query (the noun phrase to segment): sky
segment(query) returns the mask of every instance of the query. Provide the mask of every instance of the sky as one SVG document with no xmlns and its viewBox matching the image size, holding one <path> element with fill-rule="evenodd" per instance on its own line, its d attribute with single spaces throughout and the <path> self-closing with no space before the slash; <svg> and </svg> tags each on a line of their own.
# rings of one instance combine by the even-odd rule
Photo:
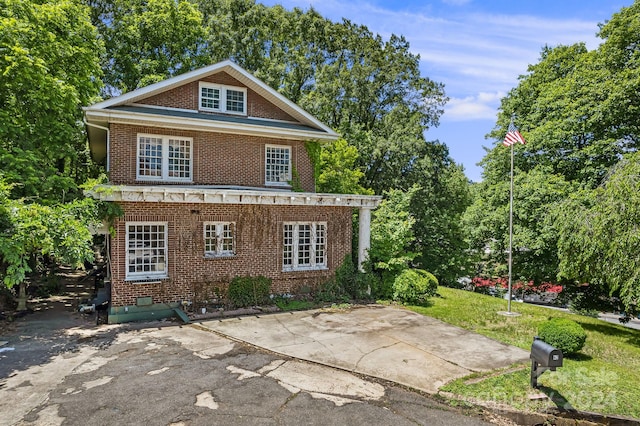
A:
<svg viewBox="0 0 640 426">
<path fill-rule="evenodd" d="M 422 76 L 444 84 L 446 95 L 450 98 L 438 127 L 427 131 L 425 135 L 428 140 L 439 140 L 447 145 L 455 162 L 463 165 L 468 178 L 476 182 L 481 180 L 482 168 L 476 164 L 485 156 L 484 146 L 491 147 L 497 142 L 484 138 L 494 127 L 501 99 L 518 84 L 518 77 L 526 73 L 528 65 L 537 63 L 543 46 L 568 45 L 583 41 L 589 49 L 595 49 L 602 40 L 597 37 L 598 24 L 604 23 L 623 7 L 633 5 L 633 0 L 404 0 L 258 0 L 266 5 L 280 4 L 288 9 L 313 7 L 325 17 L 337 22 L 345 18 L 355 23 L 367 26 L 372 32 L 380 34 L 386 41 L 391 34 L 402 35 L 409 41 L 412 53 L 420 55 L 420 67 Z"/>
</svg>

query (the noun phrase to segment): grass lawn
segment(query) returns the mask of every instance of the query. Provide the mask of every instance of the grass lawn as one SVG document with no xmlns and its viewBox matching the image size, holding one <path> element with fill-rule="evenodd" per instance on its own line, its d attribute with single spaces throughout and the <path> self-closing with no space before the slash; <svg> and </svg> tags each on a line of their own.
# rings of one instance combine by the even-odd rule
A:
<svg viewBox="0 0 640 426">
<path fill-rule="evenodd" d="M 456 380 L 441 389 L 465 397 L 505 404 L 520 409 L 535 411 L 544 410 L 551 405 L 612 415 L 620 415 L 640 418 L 640 331 L 592 318 L 572 314 L 543 307 L 512 302 L 512 311 L 520 313 L 521 317 L 507 317 L 496 314 L 507 309 L 507 301 L 471 292 L 440 287 L 438 291 L 441 297 L 433 297 L 427 307 L 409 307 L 414 311 L 509 344 L 517 346 L 529 351 L 539 324 L 553 317 L 569 318 L 579 323 L 586 330 L 587 338 L 585 346 L 578 355 L 564 359 L 564 365 L 555 372 L 545 372 L 538 380 L 540 390 L 548 395 L 553 402 L 546 400 L 531 401 L 528 396 L 535 392 L 529 385 L 530 364 L 525 368 L 512 372 L 479 374 Z"/>
</svg>

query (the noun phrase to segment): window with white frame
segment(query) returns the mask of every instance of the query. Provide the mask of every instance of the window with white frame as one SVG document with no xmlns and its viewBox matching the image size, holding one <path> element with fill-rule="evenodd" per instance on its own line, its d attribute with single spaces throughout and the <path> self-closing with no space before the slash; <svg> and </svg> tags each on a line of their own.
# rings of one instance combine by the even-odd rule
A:
<svg viewBox="0 0 640 426">
<path fill-rule="evenodd" d="M 326 257 L 326 249 L 327 239 L 325 222 L 289 222 L 284 223 L 283 236 L 283 271 L 314 269 L 325 269 L 327 266 Z"/>
<path fill-rule="evenodd" d="M 269 185 L 287 185 L 292 180 L 291 171 L 291 146 L 267 145 L 266 147 L 265 160 L 265 183 Z"/>
<path fill-rule="evenodd" d="M 204 111 L 221 112 L 226 113 L 246 115 L 247 100 L 247 92 L 246 88 L 221 85 L 212 83 L 199 82 L 199 109 Z"/>
<path fill-rule="evenodd" d="M 192 181 L 192 139 L 184 137 L 138 134 L 137 163 L 137 180 L 184 181 L 188 182 Z"/>
<path fill-rule="evenodd" d="M 167 223 L 159 222 L 128 222 L 126 225 L 126 245 L 127 249 L 126 256 L 126 278 L 131 279 L 150 279 L 167 276 Z"/>
<path fill-rule="evenodd" d="M 235 232 L 235 223 L 231 222 L 204 222 L 204 251 L 205 257 L 212 257 L 233 256 L 235 253 L 235 240 L 234 236 Z"/>
</svg>

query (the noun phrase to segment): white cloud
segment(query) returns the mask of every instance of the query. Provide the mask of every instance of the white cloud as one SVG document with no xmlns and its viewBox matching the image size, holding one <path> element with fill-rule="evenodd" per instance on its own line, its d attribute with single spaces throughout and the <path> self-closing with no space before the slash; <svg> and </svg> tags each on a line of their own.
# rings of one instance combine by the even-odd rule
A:
<svg viewBox="0 0 640 426">
<path fill-rule="evenodd" d="M 540 51 L 544 45 L 572 44 L 579 41 L 586 41 L 589 48 L 597 47 L 597 23 L 572 19 L 552 19 L 520 15 L 516 16 L 500 14 L 469 14 L 459 13 L 455 16 L 441 17 L 432 15 L 429 10 L 395 11 L 382 8 L 366 1 L 345 2 L 332 0 L 314 1 L 283 0 L 285 7 L 316 7 L 323 15 L 335 20 L 346 17 L 388 38 L 392 33 L 404 35 L 411 45 L 412 51 L 420 54 L 423 73 L 431 78 L 438 76 L 446 85 L 451 95 L 458 96 L 469 95 L 479 90 L 493 91 L 498 90 L 506 91 L 517 84 L 517 77 L 526 72 L 527 66 L 538 61 Z M 461 4 L 467 0 L 449 0 Z"/>
<path fill-rule="evenodd" d="M 451 98 L 445 107 L 445 112 L 442 117 L 442 121 L 457 121 L 478 120 L 489 119 L 494 120 L 496 116 L 497 107 L 501 98 L 505 96 L 505 92 L 497 92 L 491 93 L 485 92 L 481 92 L 475 95 L 462 98 Z"/>
</svg>

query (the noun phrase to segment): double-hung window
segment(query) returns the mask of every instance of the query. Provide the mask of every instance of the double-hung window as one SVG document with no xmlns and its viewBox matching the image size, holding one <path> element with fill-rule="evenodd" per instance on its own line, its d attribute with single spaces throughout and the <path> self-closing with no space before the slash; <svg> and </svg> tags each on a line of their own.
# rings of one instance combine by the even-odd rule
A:
<svg viewBox="0 0 640 426">
<path fill-rule="evenodd" d="M 326 222 L 284 222 L 283 239 L 283 270 L 286 271 L 316 269 L 326 269 L 327 265 L 327 261 L 326 244 L 327 246 Z"/>
<path fill-rule="evenodd" d="M 265 162 L 265 183 L 268 185 L 288 185 L 292 179 L 291 166 L 291 146 L 270 145 L 266 145 Z"/>
<path fill-rule="evenodd" d="M 199 109 L 203 111 L 220 112 L 225 113 L 247 115 L 247 92 L 246 88 L 221 85 L 212 83 L 200 82 L 199 87 Z"/>
<path fill-rule="evenodd" d="M 126 279 L 151 279 L 167 276 L 167 222 L 128 222 L 126 225 Z"/>
<path fill-rule="evenodd" d="M 234 236 L 235 232 L 235 223 L 231 222 L 204 222 L 204 251 L 205 257 L 216 257 L 233 256 L 235 253 L 235 240 Z"/>
<path fill-rule="evenodd" d="M 192 182 L 192 139 L 184 137 L 138 134 L 137 161 L 137 180 L 178 181 Z"/>
</svg>

